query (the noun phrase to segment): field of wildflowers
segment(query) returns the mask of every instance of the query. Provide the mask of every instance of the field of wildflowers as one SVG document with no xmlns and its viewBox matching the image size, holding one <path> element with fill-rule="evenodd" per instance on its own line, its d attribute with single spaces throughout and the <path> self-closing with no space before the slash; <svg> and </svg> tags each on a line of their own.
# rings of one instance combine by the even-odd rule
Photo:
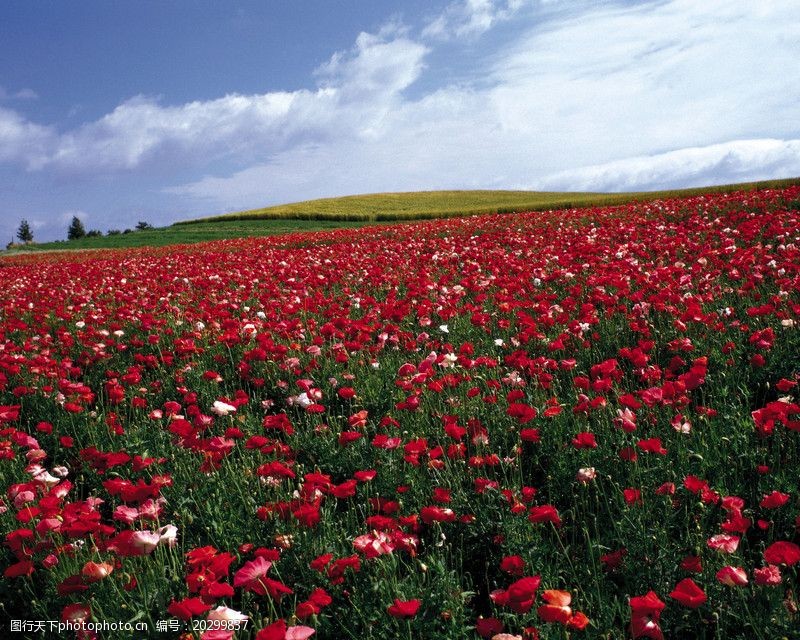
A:
<svg viewBox="0 0 800 640">
<path fill-rule="evenodd" d="M 62 638 L 174 637 L 218 639 L 567 638 L 799 638 L 798 571 L 800 564 L 800 186 L 598 208 L 487 216 L 176 247 L 14 257 L 0 263 L 0 620 L 57 620 L 74 624 Z M 148 633 L 95 630 L 101 621 L 147 624 Z"/>
</svg>

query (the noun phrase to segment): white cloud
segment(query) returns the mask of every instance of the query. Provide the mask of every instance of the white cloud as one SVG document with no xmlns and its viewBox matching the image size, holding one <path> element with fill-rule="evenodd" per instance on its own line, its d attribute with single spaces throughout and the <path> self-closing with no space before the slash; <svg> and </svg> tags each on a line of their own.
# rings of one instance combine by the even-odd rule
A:
<svg viewBox="0 0 800 640">
<path fill-rule="evenodd" d="M 14 93 L 12 97 L 19 100 L 34 100 L 39 98 L 38 94 L 33 90 L 29 88 L 24 88 Z"/>
<path fill-rule="evenodd" d="M 163 106 L 153 98 L 139 96 L 125 102 L 101 119 L 60 136 L 47 162 L 61 168 L 81 169 L 101 167 L 113 169 L 132 169 L 161 152 L 178 152 L 184 157 L 201 151 L 209 156 L 240 153 L 259 141 L 271 138 L 277 142 L 291 134 L 292 128 L 306 119 L 309 101 L 325 102 L 326 92 L 299 91 L 292 93 L 278 92 L 252 96 L 232 95 L 206 102 L 194 102 L 175 107 Z"/>
<path fill-rule="evenodd" d="M 38 94 L 30 88 L 25 88 L 13 93 L 9 93 L 7 89 L 0 84 L 0 101 L 9 100 L 33 100 L 38 98 Z"/>
<path fill-rule="evenodd" d="M 61 213 L 59 218 L 61 223 L 66 224 L 70 223 L 75 216 L 84 223 L 87 222 L 90 216 L 87 212 L 80 210 L 69 210 Z"/>
<path fill-rule="evenodd" d="M 229 159 L 230 173 L 199 178 L 164 190 L 212 210 L 241 208 L 329 195 L 436 188 L 530 188 L 547 184 L 566 189 L 625 189 L 753 179 L 795 172 L 800 124 L 800 67 L 796 63 L 800 32 L 794 0 L 749 3 L 720 0 L 673 0 L 605 3 L 465 0 L 453 3 L 417 36 L 394 22 L 376 34 L 361 33 L 350 50 L 336 53 L 316 71 L 316 88 L 258 95 L 229 95 L 213 100 L 169 106 L 152 97 L 135 97 L 98 120 L 63 133 L 28 121 L 15 112 L 0 108 L 0 159 L 38 168 L 92 172 L 129 171 L 169 158 L 175 165 L 200 167 L 214 159 Z M 504 45 L 481 39 L 487 45 L 459 85 L 436 84 L 434 46 L 457 48 L 459 43 L 432 44 L 450 36 L 476 36 L 514 18 L 513 36 Z M 422 77 L 425 89 L 413 96 L 406 90 Z"/>
<path fill-rule="evenodd" d="M 555 169 L 599 163 L 613 159 L 737 139 L 766 136 L 791 137 L 800 132 L 800 114 L 796 107 L 799 95 L 800 69 L 793 63 L 800 37 L 792 2 L 774 2 L 759 15 L 744 2 L 675 0 L 656 4 L 598 7 L 543 29 L 532 28 L 497 58 L 491 74 L 498 82 L 490 94 L 503 130 L 512 130 L 533 142 L 537 158 L 547 173 Z"/>
<path fill-rule="evenodd" d="M 639 156 L 597 165 L 559 172 L 536 182 L 536 188 L 544 190 L 623 191 L 662 189 L 677 187 L 732 183 L 743 181 L 800 176 L 800 139 L 784 140 L 759 139 L 755 140 L 739 140 L 702 147 L 685 148 L 650 156 Z"/>
<path fill-rule="evenodd" d="M 382 34 L 375 35 L 363 32 L 357 37 L 355 45 L 350 52 L 338 52 L 325 64 L 316 70 L 316 75 L 324 80 L 324 86 L 341 90 L 344 98 L 353 101 L 366 98 L 372 100 L 387 95 L 394 96 L 412 84 L 419 76 L 423 68 L 423 59 L 427 51 L 426 47 L 396 33 L 397 28 L 383 29 Z"/>
<path fill-rule="evenodd" d="M 0 107 L 0 161 L 19 162 L 32 169 L 40 168 L 48 161 L 48 153 L 57 137 L 54 129 L 29 122 L 13 110 Z"/>
<path fill-rule="evenodd" d="M 506 0 L 502 3 L 498 0 L 459 0 L 448 5 L 442 13 L 429 22 L 422 31 L 422 38 L 428 38 L 446 40 L 455 37 L 474 37 L 483 34 L 498 23 L 510 20 L 529 0 Z"/>
<path fill-rule="evenodd" d="M 699 3 L 675 0 L 643 6 L 624 4 L 604 6 L 531 26 L 523 35 L 493 55 L 483 82 L 472 86 L 447 86 L 415 100 L 397 98 L 385 111 L 372 137 L 335 136 L 321 143 L 283 150 L 247 169 L 222 178 L 211 176 L 173 188 L 170 192 L 203 200 L 210 207 L 238 208 L 329 195 L 375 191 L 444 188 L 530 188 L 557 183 L 559 189 L 579 189 L 594 176 L 606 176 L 601 188 L 611 190 L 780 176 L 794 173 L 794 141 L 800 133 L 800 68 L 793 64 L 799 32 L 788 1 L 761 5 L 758 13 L 722 0 Z M 341 113 L 338 125 L 349 131 L 352 114 Z M 765 144 L 751 141 L 769 137 L 775 139 Z M 570 172 L 580 166 L 593 168 Z"/>
<path fill-rule="evenodd" d="M 0 160 L 22 162 L 32 169 L 50 167 L 75 171 L 131 170 L 162 155 L 188 161 L 199 156 L 205 162 L 218 157 L 246 158 L 253 153 L 275 153 L 294 145 L 341 135 L 373 136 L 401 92 L 416 80 L 422 71 L 426 47 L 402 36 L 396 28 L 378 35 L 360 34 L 352 51 L 336 53 L 318 72 L 322 85 L 316 89 L 249 95 L 232 94 L 213 100 L 167 107 L 154 97 L 138 96 L 128 100 L 100 119 L 59 135 L 51 128 L 32 123 L 13 111 L 0 108 Z"/>
</svg>

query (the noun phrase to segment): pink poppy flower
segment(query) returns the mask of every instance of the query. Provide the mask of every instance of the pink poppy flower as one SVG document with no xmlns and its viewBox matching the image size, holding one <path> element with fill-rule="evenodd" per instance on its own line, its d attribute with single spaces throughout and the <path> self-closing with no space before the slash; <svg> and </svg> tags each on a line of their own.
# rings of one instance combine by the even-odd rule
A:
<svg viewBox="0 0 800 640">
<path fill-rule="evenodd" d="M 743 568 L 730 566 L 725 566 L 717 572 L 716 576 L 718 581 L 723 584 L 729 586 L 745 586 L 748 582 L 748 578 L 746 572 Z"/>
<path fill-rule="evenodd" d="M 272 565 L 271 561 L 260 556 L 247 562 L 238 570 L 234 576 L 234 587 L 241 587 L 247 590 L 257 592 L 263 592 L 263 588 L 262 579 L 266 577 L 268 571 Z"/>
<path fill-rule="evenodd" d="M 724 534 L 717 534 L 707 540 L 707 546 L 712 549 L 731 554 L 737 550 L 739 544 L 740 538 L 736 536 Z"/>
</svg>

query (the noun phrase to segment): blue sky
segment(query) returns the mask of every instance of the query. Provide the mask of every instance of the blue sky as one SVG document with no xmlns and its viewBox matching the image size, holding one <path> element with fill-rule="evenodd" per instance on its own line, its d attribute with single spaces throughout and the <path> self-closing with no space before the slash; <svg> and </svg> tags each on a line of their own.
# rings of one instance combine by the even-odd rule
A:
<svg viewBox="0 0 800 640">
<path fill-rule="evenodd" d="M 31 221 L 37 241 L 64 238 L 70 217 L 78 215 L 89 229 L 129 228 L 142 219 L 160 227 L 180 219 L 325 196 L 420 189 L 489 188 L 617 191 L 676 187 L 800 175 L 800 23 L 795 0 L 664 0 L 640 1 L 520 0 L 220 2 L 45 2 L 0 2 L 0 245 L 12 239 L 21 218 Z"/>
</svg>

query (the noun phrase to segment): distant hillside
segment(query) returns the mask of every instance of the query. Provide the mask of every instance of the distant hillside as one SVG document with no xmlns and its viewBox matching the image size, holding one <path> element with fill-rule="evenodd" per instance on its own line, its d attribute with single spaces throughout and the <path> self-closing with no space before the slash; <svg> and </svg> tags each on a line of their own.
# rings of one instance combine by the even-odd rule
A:
<svg viewBox="0 0 800 640">
<path fill-rule="evenodd" d="M 696 194 L 781 187 L 800 183 L 800 178 L 664 191 L 613 193 L 571 192 L 503 191 L 482 190 L 470 191 L 433 191 L 367 194 L 318 199 L 274 206 L 179 222 L 177 225 L 238 220 L 294 219 L 300 220 L 379 221 L 425 219 L 487 213 L 494 213 L 617 204 L 633 201 L 691 196 Z"/>
<path fill-rule="evenodd" d="M 76 240 L 16 245 L 9 251 L 1 252 L 3 256 L 40 251 L 106 249 L 184 244 L 224 239 L 263 236 L 295 232 L 330 230 L 336 228 L 352 228 L 383 222 L 408 221 L 486 213 L 497 213 L 620 204 L 627 202 L 689 196 L 707 193 L 777 188 L 800 183 L 800 177 L 778 180 L 667 191 L 616 193 L 505 191 L 439 191 L 371 194 L 312 200 L 179 222 L 167 227 L 143 229 L 121 234 L 86 237 Z"/>
</svg>

